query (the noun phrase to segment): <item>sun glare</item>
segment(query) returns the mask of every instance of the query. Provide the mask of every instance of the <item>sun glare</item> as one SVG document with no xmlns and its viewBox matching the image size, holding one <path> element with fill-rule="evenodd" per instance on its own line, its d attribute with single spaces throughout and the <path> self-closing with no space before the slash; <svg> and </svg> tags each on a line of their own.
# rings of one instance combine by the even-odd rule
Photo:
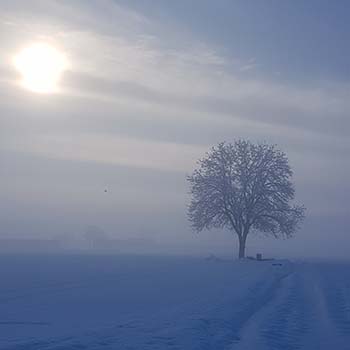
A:
<svg viewBox="0 0 350 350">
<path fill-rule="evenodd" d="M 50 45 L 38 43 L 39 44 L 34 44 L 21 50 L 14 58 L 14 64 L 16 68 L 22 76 L 22 86 L 33 92 L 40 93 L 53 93 L 58 91 L 58 85 L 62 74 L 67 68 L 68 63 L 64 54 Z"/>
</svg>

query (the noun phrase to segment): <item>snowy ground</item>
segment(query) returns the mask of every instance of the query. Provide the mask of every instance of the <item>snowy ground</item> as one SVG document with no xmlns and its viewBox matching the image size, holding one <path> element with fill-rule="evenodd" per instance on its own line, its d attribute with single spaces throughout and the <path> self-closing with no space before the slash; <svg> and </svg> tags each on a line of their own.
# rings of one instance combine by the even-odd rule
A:
<svg viewBox="0 0 350 350">
<path fill-rule="evenodd" d="M 27 257 L 1 256 L 0 264 L 0 349 L 21 349 L 26 350 L 59 349 L 250 349 L 274 350 L 307 349 L 350 349 L 350 264 L 310 263 L 294 263 L 282 262 L 282 267 L 271 262 L 218 262 L 187 258 L 83 256 L 47 256 Z"/>
</svg>

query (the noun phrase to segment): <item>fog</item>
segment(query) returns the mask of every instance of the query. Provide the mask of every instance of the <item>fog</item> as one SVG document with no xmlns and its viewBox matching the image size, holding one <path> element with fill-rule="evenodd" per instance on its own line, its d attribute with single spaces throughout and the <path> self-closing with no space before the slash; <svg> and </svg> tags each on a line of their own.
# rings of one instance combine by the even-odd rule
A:
<svg viewBox="0 0 350 350">
<path fill-rule="evenodd" d="M 238 238 L 227 231 L 215 230 L 198 234 L 191 231 L 186 214 L 189 197 L 186 176 L 192 172 L 198 159 L 216 143 L 241 138 L 277 144 L 288 156 L 293 170 L 297 201 L 307 206 L 306 219 L 294 238 L 287 240 L 250 236 L 247 243 L 248 256 L 261 252 L 267 256 L 297 258 L 347 258 L 349 254 L 349 151 L 349 72 L 342 58 L 348 54 L 340 41 L 346 28 L 332 26 L 336 19 L 329 15 L 323 5 L 313 1 L 317 17 L 298 15 L 298 8 L 294 9 L 301 29 L 294 32 L 290 18 L 282 28 L 272 19 L 285 12 L 282 5 L 258 14 L 244 1 L 224 2 L 208 27 L 205 21 L 213 6 L 210 2 L 193 2 L 200 15 L 195 15 L 186 1 L 178 1 L 181 5 L 170 7 L 156 1 L 153 14 L 148 11 L 147 1 L 131 2 L 106 0 L 96 2 L 32 1 L 2 1 L 0 20 L 0 160 L 0 252 L 24 251 L 57 252 L 165 254 L 236 256 Z M 17 51 L 33 41 L 54 44 L 66 54 L 71 64 L 62 77 L 60 93 L 54 94 L 37 94 L 24 90 L 19 84 L 19 77 L 11 62 Z M 90 226 L 104 233 L 105 245 L 94 247 L 86 236 Z M 229 21 L 227 13 L 241 13 L 245 21 Z M 325 59 L 325 47 L 333 47 L 334 36 L 339 38 L 337 49 L 329 50 Z M 318 30 L 313 38 L 304 35 L 315 26 Z M 335 4 L 335 12 L 342 17 L 342 9 Z M 325 26 L 333 29 L 324 37 Z M 307 45 L 314 45 L 312 53 Z M 284 37 L 292 38 L 286 44 Z"/>
</svg>

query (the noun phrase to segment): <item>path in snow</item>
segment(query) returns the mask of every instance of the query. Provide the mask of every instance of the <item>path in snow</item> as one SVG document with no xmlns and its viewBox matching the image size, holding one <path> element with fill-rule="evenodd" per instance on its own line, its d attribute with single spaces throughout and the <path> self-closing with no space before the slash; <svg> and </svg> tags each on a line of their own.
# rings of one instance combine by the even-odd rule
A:
<svg viewBox="0 0 350 350">
<path fill-rule="evenodd" d="M 241 341 L 231 349 L 289 350 L 300 349 L 338 349 L 345 350 L 350 349 L 350 330 L 349 326 L 350 316 L 350 299 L 349 288 L 350 276 L 349 265 L 337 264 L 325 264 L 295 263 L 291 274 L 283 280 L 274 298 L 252 317 L 241 332 Z"/>
<path fill-rule="evenodd" d="M 350 264 L 320 264 L 282 262 L 282 267 L 271 262 L 219 262 L 185 258 L 117 257 L 67 257 L 0 257 L 0 349 L 12 350 L 105 349 L 201 349 L 233 349 L 290 350 L 297 349 L 318 350 L 334 348 L 338 350 L 350 349 Z"/>
</svg>

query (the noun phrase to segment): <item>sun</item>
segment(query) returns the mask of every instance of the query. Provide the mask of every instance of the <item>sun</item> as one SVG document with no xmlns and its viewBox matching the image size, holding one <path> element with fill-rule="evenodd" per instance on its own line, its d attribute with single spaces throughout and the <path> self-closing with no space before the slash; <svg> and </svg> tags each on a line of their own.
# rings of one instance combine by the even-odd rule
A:
<svg viewBox="0 0 350 350">
<path fill-rule="evenodd" d="M 14 66 L 20 73 L 22 77 L 21 85 L 32 92 L 41 93 L 53 93 L 58 91 L 60 78 L 62 74 L 68 67 L 68 62 L 64 54 L 54 47 L 44 43 L 37 43 L 22 49 L 14 58 Z"/>
</svg>

